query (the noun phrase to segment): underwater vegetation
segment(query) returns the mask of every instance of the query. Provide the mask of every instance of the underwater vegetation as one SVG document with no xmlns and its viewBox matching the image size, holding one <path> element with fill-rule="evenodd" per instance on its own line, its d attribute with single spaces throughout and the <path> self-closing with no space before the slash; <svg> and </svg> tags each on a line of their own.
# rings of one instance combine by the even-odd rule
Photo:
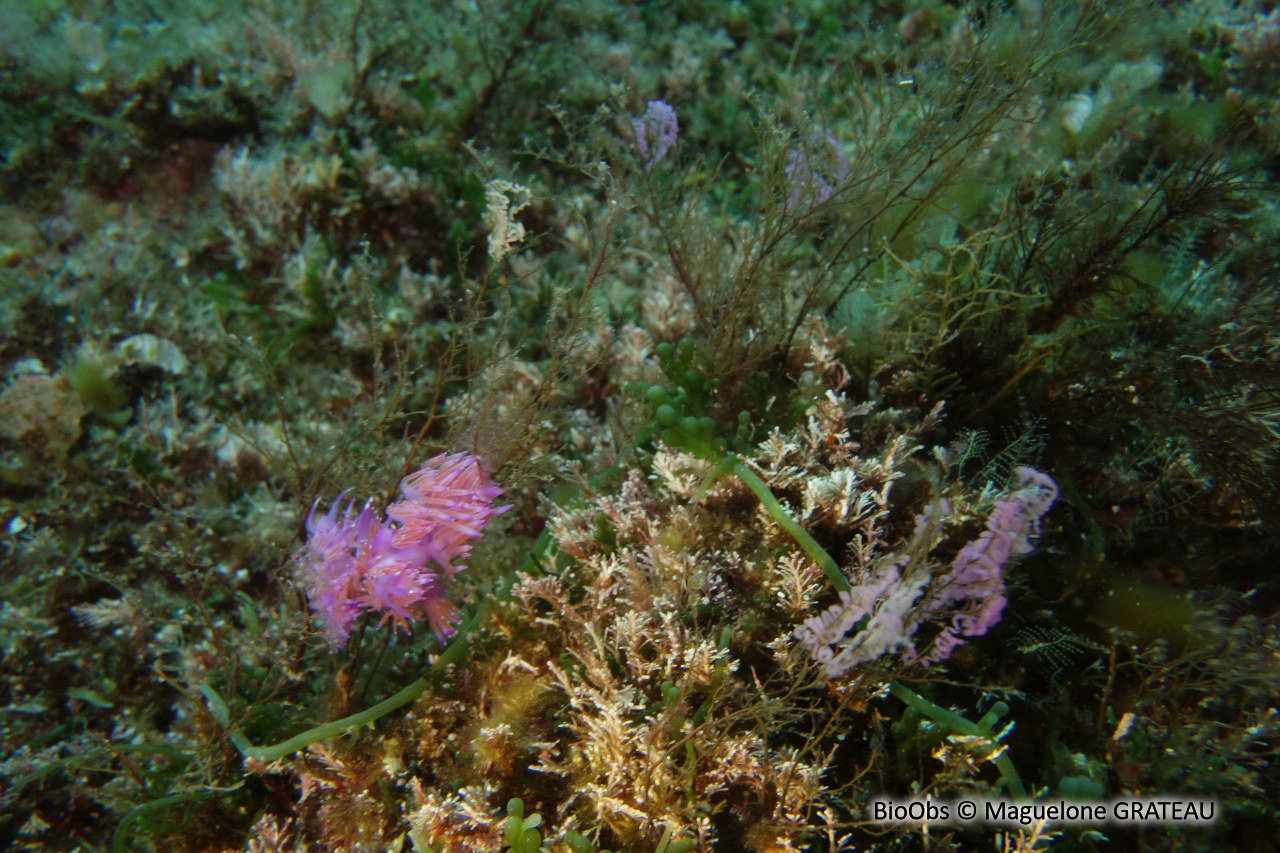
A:
<svg viewBox="0 0 1280 853">
<path fill-rule="evenodd" d="M 986 850 L 1270 850 L 1280 829 L 1280 491 L 1280 13 L 1271 2 L 648 2 L 604 0 L 120 2 L 15 0 L 0 7 L 0 847 L 13 850 L 682 853 L 689 851 Z M 1015 803 L 1182 797 L 1216 804 L 1213 823 L 875 823 L 872 802 L 1006 798 Z"/>
</svg>

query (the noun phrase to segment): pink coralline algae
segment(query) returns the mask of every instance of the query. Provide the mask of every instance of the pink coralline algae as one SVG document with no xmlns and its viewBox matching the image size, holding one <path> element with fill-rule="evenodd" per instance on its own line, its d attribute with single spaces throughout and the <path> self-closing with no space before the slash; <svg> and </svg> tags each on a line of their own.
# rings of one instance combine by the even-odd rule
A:
<svg viewBox="0 0 1280 853">
<path fill-rule="evenodd" d="M 807 199 L 808 207 L 816 207 L 829 199 L 834 191 L 849 174 L 850 166 L 842 147 L 836 138 L 827 132 L 815 137 L 817 151 L 827 149 L 829 162 L 823 175 L 823 167 L 811 161 L 810 155 L 795 149 L 789 150 L 785 174 L 791 188 L 785 209 L 792 212 L 802 212 L 802 202 Z"/>
<path fill-rule="evenodd" d="M 679 129 L 676 113 L 670 105 L 660 100 L 650 100 L 645 115 L 632 119 L 633 130 L 637 149 L 646 171 L 650 171 L 676 145 Z"/>
<path fill-rule="evenodd" d="M 1058 497 L 1059 488 L 1048 475 L 1028 467 L 1014 468 L 1016 490 L 1004 500 L 997 501 L 982 534 L 963 548 L 951 564 L 951 571 L 943 576 L 925 605 L 925 610 L 934 611 L 950 604 L 964 602 L 966 606 L 936 638 L 931 652 L 922 659 L 926 663 L 935 663 L 947 659 L 954 649 L 963 643 L 962 637 L 982 636 L 999 621 L 1005 604 L 1003 567 L 1013 557 L 1033 551 L 1031 540 L 1040 534 L 1040 521 Z"/>
<path fill-rule="evenodd" d="M 796 628 L 795 636 L 809 648 L 812 658 L 822 665 L 828 677 L 838 677 L 854 666 L 900 650 L 903 660 L 929 665 L 946 660 L 965 638 L 983 635 L 998 622 L 1006 604 L 1004 568 L 1013 557 L 1033 551 L 1032 540 L 1040 534 L 1040 521 L 1058 497 L 1058 486 L 1048 475 L 1028 467 L 1014 468 L 1013 492 L 996 503 L 981 534 L 963 547 L 943 576 L 934 579 L 928 563 L 900 553 L 881 563 L 866 579 L 840 595 L 840 602 Z M 932 503 L 917 520 L 916 540 L 923 542 L 951 510 L 945 500 Z M 918 629 L 945 613 L 950 618 L 923 656 L 918 653 L 913 642 Z M 861 622 L 862 627 L 850 637 L 849 632 Z"/>
<path fill-rule="evenodd" d="M 300 577 L 313 611 L 323 619 L 326 636 L 334 648 L 344 648 L 357 618 L 365 611 L 380 613 L 400 629 L 408 630 L 411 623 L 425 618 L 439 639 L 450 635 L 457 620 L 457 611 L 445 595 L 445 585 L 456 573 L 490 519 L 511 507 L 492 505 L 501 492 L 475 457 L 465 453 L 435 456 L 401 482 L 402 499 L 387 508 L 385 519 L 379 519 L 370 501 L 356 514 L 353 500 L 343 504 L 341 495 L 323 516 L 313 508 L 307 520 L 308 539 L 298 557 Z"/>
</svg>

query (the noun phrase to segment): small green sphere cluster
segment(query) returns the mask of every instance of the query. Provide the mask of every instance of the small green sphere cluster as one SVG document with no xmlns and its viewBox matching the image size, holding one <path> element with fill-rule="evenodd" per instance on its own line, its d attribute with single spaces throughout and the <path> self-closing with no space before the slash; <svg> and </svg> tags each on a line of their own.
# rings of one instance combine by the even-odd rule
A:
<svg viewBox="0 0 1280 853">
<path fill-rule="evenodd" d="M 697 348 L 692 340 L 685 338 L 675 345 L 665 342 L 656 346 L 655 352 L 664 375 L 674 384 L 674 389 L 657 384 L 634 383 L 627 389 L 631 394 L 640 395 L 653 407 L 656 426 L 643 437 L 647 438 L 655 432 L 666 445 L 688 451 L 703 459 L 717 461 L 723 458 L 730 445 L 725 438 L 716 435 L 718 423 L 707 414 L 714 381 L 697 368 Z M 748 445 L 751 438 L 750 413 L 743 411 L 738 414 L 738 428 L 734 443 L 736 447 Z"/>
</svg>

